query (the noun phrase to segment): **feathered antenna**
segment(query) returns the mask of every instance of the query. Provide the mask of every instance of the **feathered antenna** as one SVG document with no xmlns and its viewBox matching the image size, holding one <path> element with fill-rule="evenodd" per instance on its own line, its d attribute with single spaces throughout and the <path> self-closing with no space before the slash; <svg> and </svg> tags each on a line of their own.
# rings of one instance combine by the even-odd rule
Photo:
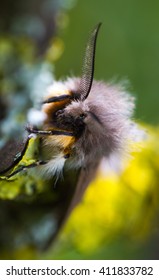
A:
<svg viewBox="0 0 159 280">
<path fill-rule="evenodd" d="M 98 23 L 92 31 L 87 43 L 84 57 L 83 62 L 82 69 L 82 73 L 81 78 L 78 89 L 76 91 L 72 92 L 72 95 L 62 95 L 54 97 L 51 97 L 47 99 L 42 102 L 44 104 L 48 103 L 52 103 L 62 101 L 68 99 L 82 100 L 82 101 L 86 99 L 88 96 L 90 92 L 92 85 L 94 74 L 95 59 L 96 43 L 98 32 L 102 23 Z"/>
<path fill-rule="evenodd" d="M 88 96 L 90 92 L 92 85 L 94 74 L 95 59 L 96 43 L 98 32 L 101 25 L 99 22 L 93 30 L 90 37 L 89 38 L 86 47 L 86 49 L 83 61 L 82 72 L 79 88 L 77 92 L 75 94 L 76 99 L 82 100 L 82 101 L 86 99 Z"/>
</svg>

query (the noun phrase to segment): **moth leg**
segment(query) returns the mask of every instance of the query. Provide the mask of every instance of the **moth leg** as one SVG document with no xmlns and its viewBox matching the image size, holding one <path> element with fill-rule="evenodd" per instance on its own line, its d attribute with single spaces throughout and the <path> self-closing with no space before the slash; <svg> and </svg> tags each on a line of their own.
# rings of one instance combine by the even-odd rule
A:
<svg viewBox="0 0 159 280">
<path fill-rule="evenodd" d="M 71 132 L 67 131 L 63 131 L 55 130 L 51 131 L 43 130 L 39 130 L 29 126 L 27 126 L 26 129 L 29 133 L 33 133 L 39 135 L 47 136 L 56 135 L 72 136 L 73 136 L 75 135 Z"/>
<path fill-rule="evenodd" d="M 27 138 L 25 142 L 24 141 L 24 145 L 22 149 L 23 150 L 21 150 L 18 152 L 16 154 L 13 160 L 11 160 L 10 164 L 6 167 L 0 171 L 0 175 L 2 175 L 6 173 L 17 165 L 23 157 L 28 147 L 30 139 L 32 138 L 28 137 Z M 6 153 L 7 151 L 8 146 L 4 149 L 6 149 Z M 14 148 L 14 141 L 13 144 L 11 143 Z M 19 146 L 21 144 L 20 142 Z M 0 160 L 1 162 L 1 158 Z"/>
<path fill-rule="evenodd" d="M 42 165 L 46 164 L 48 162 L 44 161 L 38 160 L 40 161 L 37 161 L 31 164 L 26 166 L 22 166 L 7 176 L 6 175 L 6 179 L 7 177 L 8 179 L 24 170 L 25 170 L 36 167 Z"/>
<path fill-rule="evenodd" d="M 62 95 L 60 96 L 52 97 L 47 99 L 42 102 L 42 104 L 52 103 L 57 102 L 68 100 L 73 98 L 73 96 L 69 95 Z"/>
</svg>

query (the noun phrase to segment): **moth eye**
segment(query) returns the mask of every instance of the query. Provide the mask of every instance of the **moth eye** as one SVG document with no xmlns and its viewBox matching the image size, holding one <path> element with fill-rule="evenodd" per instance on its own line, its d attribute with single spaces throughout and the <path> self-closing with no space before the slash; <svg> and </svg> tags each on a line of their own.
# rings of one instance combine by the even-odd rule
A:
<svg viewBox="0 0 159 280">
<path fill-rule="evenodd" d="M 81 117 L 79 118 L 83 120 L 86 116 L 86 114 L 82 113 L 81 113 L 79 117 Z"/>
</svg>

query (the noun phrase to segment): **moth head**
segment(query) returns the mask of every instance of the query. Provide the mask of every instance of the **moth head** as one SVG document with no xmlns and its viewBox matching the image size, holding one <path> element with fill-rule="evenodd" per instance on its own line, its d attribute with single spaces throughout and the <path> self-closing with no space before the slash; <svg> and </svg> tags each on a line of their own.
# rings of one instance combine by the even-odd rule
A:
<svg viewBox="0 0 159 280">
<path fill-rule="evenodd" d="M 93 131 L 98 131 L 102 128 L 102 124 L 97 114 L 97 108 L 90 108 L 89 103 L 88 104 L 85 100 L 83 101 L 73 101 L 68 105 L 64 108 L 56 111 L 54 114 L 53 118 L 54 122 L 54 126 L 58 128 L 59 129 L 66 129 L 73 132 L 77 138 L 81 136 L 85 130 L 90 131 L 93 135 Z"/>
</svg>

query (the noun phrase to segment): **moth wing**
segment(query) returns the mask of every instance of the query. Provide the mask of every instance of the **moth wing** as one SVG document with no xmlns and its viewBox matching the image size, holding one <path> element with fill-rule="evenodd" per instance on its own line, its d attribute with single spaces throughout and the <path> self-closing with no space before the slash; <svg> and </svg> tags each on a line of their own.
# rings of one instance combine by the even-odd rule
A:
<svg viewBox="0 0 159 280">
<path fill-rule="evenodd" d="M 67 218 L 70 214 L 74 208 L 75 207 L 79 204 L 82 199 L 85 192 L 90 183 L 94 178 L 96 175 L 97 170 L 99 163 L 98 161 L 97 163 L 90 167 L 86 169 L 82 168 L 80 171 L 77 182 L 70 204 L 67 210 L 66 217 Z"/>
<path fill-rule="evenodd" d="M 20 141 L 19 139 L 18 141 L 15 139 L 9 140 L 0 150 L 0 175 L 2 175 L 6 173 L 16 166 L 22 158 L 25 153 L 26 150 L 29 142 L 29 138 L 27 138 Z"/>
<path fill-rule="evenodd" d="M 96 175 L 97 170 L 99 165 L 99 162 L 95 162 L 93 166 L 86 168 L 88 169 L 81 168 L 81 169 L 70 174 L 70 171 L 65 177 L 65 183 L 61 188 L 61 185 L 57 186 L 57 190 L 60 194 L 60 196 L 59 200 L 54 209 L 57 219 L 56 221 L 57 225 L 56 230 L 45 245 L 43 249 L 47 249 L 55 240 L 61 229 L 64 225 L 67 220 L 75 207 L 80 203 L 87 188 Z M 68 179 L 67 177 L 68 174 Z"/>
</svg>

